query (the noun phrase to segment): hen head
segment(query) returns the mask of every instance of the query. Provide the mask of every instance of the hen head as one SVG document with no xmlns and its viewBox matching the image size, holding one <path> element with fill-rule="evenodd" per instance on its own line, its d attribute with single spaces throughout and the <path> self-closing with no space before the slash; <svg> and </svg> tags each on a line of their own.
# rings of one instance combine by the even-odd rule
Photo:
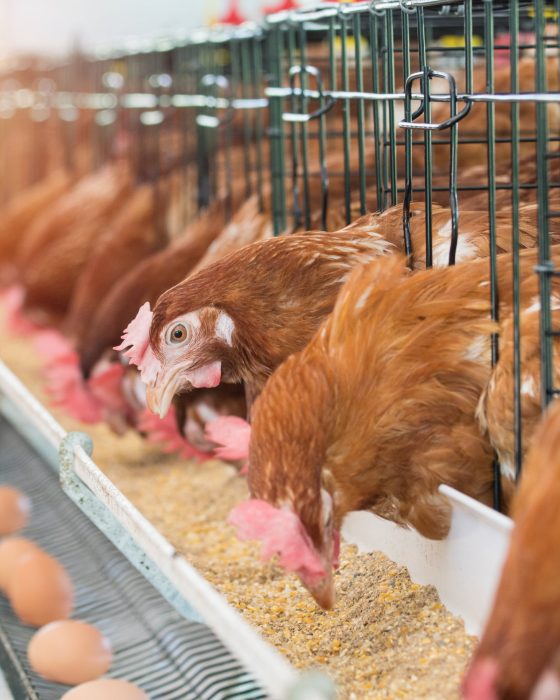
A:
<svg viewBox="0 0 560 700">
<path fill-rule="evenodd" d="M 331 495 L 322 488 L 320 501 L 307 508 L 305 512 L 298 513 L 294 504 L 287 501 L 281 504 L 273 504 L 261 499 L 253 498 L 236 506 L 229 515 L 228 522 L 236 528 L 238 537 L 242 540 L 258 540 L 262 543 L 261 557 L 265 561 L 276 555 L 278 564 L 287 571 L 295 572 L 303 584 L 323 609 L 331 609 L 335 602 L 335 595 L 333 577 L 333 569 L 338 567 L 340 536 L 333 526 L 333 505 Z"/>
<path fill-rule="evenodd" d="M 212 388 L 218 386 L 223 378 L 234 382 L 238 378 L 231 375 L 233 337 L 235 326 L 233 319 L 223 310 L 210 306 L 178 314 L 168 318 L 158 302 L 155 312 L 151 311 L 148 302 L 141 307 L 138 314 L 125 331 L 121 345 L 114 348 L 120 351 L 139 367 L 143 381 L 147 384 L 146 400 L 149 408 L 162 418 L 166 415 L 175 396 L 197 388 Z"/>
</svg>

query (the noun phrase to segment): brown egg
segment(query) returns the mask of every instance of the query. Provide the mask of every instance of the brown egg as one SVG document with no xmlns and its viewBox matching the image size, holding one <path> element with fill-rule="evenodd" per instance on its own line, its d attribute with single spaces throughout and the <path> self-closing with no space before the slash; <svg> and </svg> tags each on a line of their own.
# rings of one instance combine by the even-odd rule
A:
<svg viewBox="0 0 560 700">
<path fill-rule="evenodd" d="M 67 618 L 71 613 L 73 606 L 73 587 L 71 579 L 62 565 L 55 559 L 40 550 L 20 556 L 9 579 L 8 594 L 13 610 L 24 623 L 39 627 L 53 621 Z"/>
<path fill-rule="evenodd" d="M 30 640 L 27 651 L 29 661 L 33 669 L 47 680 L 70 685 L 75 685 L 96 679 L 108 671 L 112 660 L 111 643 L 97 628 L 84 622 L 69 620 L 60 620 L 52 622 L 38 630 Z"/>
<path fill-rule="evenodd" d="M 80 685 L 68 691 L 62 696 L 61 700 L 149 700 L 147 694 L 135 685 L 126 681 L 115 679 L 101 679 Z"/>
<path fill-rule="evenodd" d="M 31 551 L 39 551 L 38 546 L 30 540 L 18 537 L 8 537 L 0 540 L 0 592 L 7 592 L 9 578 L 10 578 L 16 563 L 21 556 Z"/>
<path fill-rule="evenodd" d="M 0 535 L 5 535 L 13 533 L 23 528 L 28 522 L 31 511 L 31 501 L 25 494 L 15 488 L 5 485 L 0 487 Z"/>
</svg>

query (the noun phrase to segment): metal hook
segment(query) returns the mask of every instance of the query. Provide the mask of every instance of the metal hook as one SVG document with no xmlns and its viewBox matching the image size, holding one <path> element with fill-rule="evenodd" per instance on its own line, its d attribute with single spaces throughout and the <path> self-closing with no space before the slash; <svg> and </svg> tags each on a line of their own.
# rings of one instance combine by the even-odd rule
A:
<svg viewBox="0 0 560 700">
<path fill-rule="evenodd" d="M 417 9 L 414 7 L 407 6 L 409 5 L 409 0 L 399 0 L 399 4 L 401 8 L 401 12 L 402 11 L 408 14 L 412 14 L 416 13 Z"/>
<path fill-rule="evenodd" d="M 315 78 L 320 102 L 324 102 L 323 106 L 309 114 L 285 113 L 282 114 L 283 121 L 293 123 L 306 123 L 318 118 L 330 111 L 336 102 L 336 99 L 329 95 L 325 96 L 323 92 L 323 82 L 321 74 L 318 68 L 309 65 L 303 66 L 298 65 L 291 68 L 289 72 L 290 80 L 290 89 L 295 95 L 295 82 L 296 76 L 305 73 Z"/>
<path fill-rule="evenodd" d="M 382 8 L 380 9 L 376 8 L 378 0 L 370 0 L 370 8 L 369 6 L 370 12 L 371 12 L 379 17 L 383 17 L 387 14 L 387 10 Z"/>
<path fill-rule="evenodd" d="M 421 123 L 413 121 L 424 112 L 424 101 L 422 101 L 420 108 L 415 112 L 410 121 L 402 120 L 398 124 L 402 128 L 437 131 L 449 128 L 460 121 L 469 114 L 472 107 L 472 101 L 464 95 L 465 106 L 458 114 L 440 123 Z M 458 100 L 455 78 L 450 74 L 442 71 L 436 71 L 429 69 L 428 74 L 429 79 L 436 77 L 444 79 L 449 83 L 450 89 L 449 98 L 455 102 Z M 415 80 L 423 79 L 425 73 L 421 71 L 409 75 L 405 84 L 405 100 L 410 100 L 412 97 L 412 86 Z"/>
</svg>

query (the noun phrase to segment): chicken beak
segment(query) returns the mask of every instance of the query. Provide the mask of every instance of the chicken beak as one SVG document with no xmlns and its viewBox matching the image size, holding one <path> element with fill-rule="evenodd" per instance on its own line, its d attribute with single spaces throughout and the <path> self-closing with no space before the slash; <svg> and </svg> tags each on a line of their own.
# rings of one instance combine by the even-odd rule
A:
<svg viewBox="0 0 560 700">
<path fill-rule="evenodd" d="M 155 383 L 151 383 L 147 386 L 146 395 L 146 401 L 149 409 L 163 419 L 166 415 L 169 409 L 176 391 L 176 385 L 175 376 L 168 380 L 164 379 Z"/>
<path fill-rule="evenodd" d="M 336 597 L 332 570 L 330 570 L 318 583 L 307 586 L 309 591 L 319 606 L 325 610 L 329 610 L 333 608 L 336 601 Z"/>
</svg>

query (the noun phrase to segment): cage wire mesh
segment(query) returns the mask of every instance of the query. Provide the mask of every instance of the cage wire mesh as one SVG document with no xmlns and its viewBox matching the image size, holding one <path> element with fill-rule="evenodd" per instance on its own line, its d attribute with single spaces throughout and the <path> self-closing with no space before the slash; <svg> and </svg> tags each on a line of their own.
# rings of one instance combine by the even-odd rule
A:
<svg viewBox="0 0 560 700">
<path fill-rule="evenodd" d="M 441 205 L 450 211 L 450 243 L 442 258 L 452 265 L 461 239 L 461 212 L 485 210 L 489 224 L 489 289 L 492 317 L 498 319 L 496 216 L 507 208 L 512 218 L 514 337 L 513 370 L 515 381 L 512 433 L 515 437 L 514 471 L 519 475 L 523 457 L 521 397 L 522 393 L 519 258 L 521 205 L 533 204 L 539 233 L 541 406 L 560 393 L 554 376 L 555 302 L 551 295 L 553 278 L 560 275 L 551 258 L 549 230 L 560 217 L 560 77 L 559 65 L 560 1 L 495 0 L 376 0 L 318 7 L 270 16 L 262 27 L 221 28 L 197 33 L 181 44 L 163 42 L 144 51 L 139 47 L 90 59 L 76 56 L 61 66 L 29 65 L 0 77 L 0 145 L 6 159 L 27 164 L 13 178 L 4 178 L 0 194 L 3 202 L 59 165 L 79 172 L 97 167 L 122 151 L 128 156 L 139 181 L 153 182 L 164 209 L 172 191 L 178 193 L 177 218 L 183 226 L 201 209 L 220 201 L 225 224 L 243 200 L 256 195 L 261 211 L 270 212 L 276 234 L 299 229 L 337 230 L 365 212 L 402 206 L 404 249 L 414 255 L 409 233 L 410 203 L 419 201 L 425 204 L 426 265 L 433 265 L 432 210 Z M 495 506 L 500 507 L 500 465 L 495 465 Z M 498 336 L 492 342 L 492 364 L 500 359 Z"/>
<path fill-rule="evenodd" d="M 424 201 L 426 216 L 426 265 L 433 265 L 432 212 L 434 204 L 450 209 L 451 233 L 446 259 L 452 265 L 460 239 L 460 211 L 482 209 L 488 212 L 490 231 L 489 264 L 492 317 L 498 321 L 496 213 L 507 207 L 512 213 L 512 245 L 515 259 L 513 281 L 515 350 L 514 354 L 515 394 L 514 400 L 515 472 L 518 477 L 522 462 L 521 369 L 522 341 L 519 322 L 519 206 L 524 203 L 536 203 L 539 238 L 542 318 L 541 345 L 543 407 L 558 391 L 553 384 L 553 330 L 551 316 L 550 279 L 555 273 L 549 255 L 549 224 L 560 213 L 550 203 L 560 188 L 559 154 L 560 126 L 559 81 L 559 2 L 489 1 L 377 0 L 310 9 L 268 19 L 271 76 L 267 93 L 270 103 L 274 231 L 309 225 L 314 208 L 322 207 L 323 229 L 339 228 L 338 212 L 343 211 L 345 224 L 364 213 L 397 204 L 403 207 L 404 250 L 412 254 L 409 226 L 411 201 Z M 499 464 L 495 468 L 495 506 L 500 507 Z M 499 341 L 496 335 L 492 343 L 492 365 L 499 360 Z"/>
<path fill-rule="evenodd" d="M 22 67 L 0 76 L 0 144 L 6 162 L 19 163 L 9 178 L 3 178 L 0 188 L 0 201 L 7 201 L 57 168 L 64 168 L 79 178 L 115 158 L 126 156 L 139 183 L 152 183 L 161 214 L 171 233 L 181 231 L 200 211 L 218 200 L 223 201 L 224 224 L 244 198 L 256 194 L 263 209 L 263 184 L 267 152 L 264 146 L 267 102 L 263 98 L 263 31 L 252 25 L 241 29 L 225 28 L 201 32 L 179 44 L 163 40 L 148 48 L 134 43 L 122 51 L 88 57 L 76 54 L 62 64 L 50 65 L 36 61 L 22 61 Z"/>
<path fill-rule="evenodd" d="M 205 58 L 202 71 L 199 76 L 199 91 L 203 98 L 196 114 L 199 176 L 199 205 L 204 206 L 217 198 L 223 198 L 227 220 L 242 200 L 257 195 L 262 211 L 263 205 L 263 181 L 266 152 L 264 146 L 266 101 L 263 97 L 263 46 L 264 36 L 261 30 L 253 26 L 236 31 L 224 30 L 214 33 L 210 41 L 205 42 L 202 54 Z"/>
</svg>

